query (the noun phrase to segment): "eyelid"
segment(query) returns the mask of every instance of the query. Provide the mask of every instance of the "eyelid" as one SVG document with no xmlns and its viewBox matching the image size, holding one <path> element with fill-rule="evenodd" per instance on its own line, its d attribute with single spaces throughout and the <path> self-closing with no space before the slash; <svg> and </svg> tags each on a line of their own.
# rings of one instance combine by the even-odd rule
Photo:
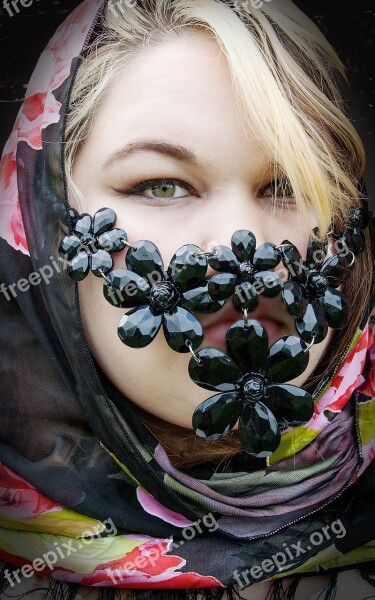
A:
<svg viewBox="0 0 375 600">
<path fill-rule="evenodd" d="M 113 190 L 118 194 L 127 197 L 136 197 L 138 203 L 144 204 L 155 207 L 168 207 L 172 208 L 186 205 L 192 202 L 195 198 L 200 196 L 196 189 L 185 181 L 177 178 L 169 177 L 157 177 L 159 178 L 145 179 L 134 185 L 125 189 L 121 187 Z M 186 190 L 186 195 L 174 197 L 159 197 L 143 194 L 146 189 L 171 183 Z"/>
<path fill-rule="evenodd" d="M 147 189 L 149 187 L 155 187 L 159 185 L 168 184 L 176 184 L 190 192 L 194 190 L 193 186 L 192 186 L 186 182 L 176 178 L 156 178 L 144 180 L 140 182 L 131 188 L 127 190 L 128 194 Z"/>
</svg>

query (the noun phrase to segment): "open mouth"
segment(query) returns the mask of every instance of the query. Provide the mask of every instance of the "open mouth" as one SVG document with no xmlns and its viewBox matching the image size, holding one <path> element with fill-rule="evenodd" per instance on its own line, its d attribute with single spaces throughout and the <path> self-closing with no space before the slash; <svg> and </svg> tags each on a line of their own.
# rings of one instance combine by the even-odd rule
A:
<svg viewBox="0 0 375 600">
<path fill-rule="evenodd" d="M 204 340 L 211 346 L 215 346 L 225 350 L 226 348 L 226 334 L 229 327 L 237 320 L 241 320 L 241 315 L 239 312 L 237 319 L 224 320 L 212 324 L 204 328 Z M 270 346 L 273 343 L 283 335 L 284 324 L 272 318 L 259 316 L 255 317 L 250 313 L 248 319 L 255 319 L 262 324 L 267 333 Z"/>
</svg>

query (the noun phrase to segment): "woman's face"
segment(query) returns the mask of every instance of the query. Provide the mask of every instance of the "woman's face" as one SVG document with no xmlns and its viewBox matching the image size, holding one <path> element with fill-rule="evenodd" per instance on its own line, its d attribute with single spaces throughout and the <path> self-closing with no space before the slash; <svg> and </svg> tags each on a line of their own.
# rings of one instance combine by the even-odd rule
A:
<svg viewBox="0 0 375 600">
<path fill-rule="evenodd" d="M 103 207 L 113 208 L 117 215 L 116 226 L 127 231 L 129 243 L 150 239 L 159 248 L 166 268 L 176 250 L 187 243 L 195 244 L 206 252 L 216 244 L 230 246 L 232 234 L 239 229 L 249 229 L 255 234 L 258 246 L 266 241 L 279 244 L 285 239 L 292 241 L 305 256 L 309 229 L 303 224 L 293 203 L 272 205 L 272 167 L 258 140 L 246 131 L 232 91 L 231 78 L 226 62 L 217 45 L 202 33 L 195 33 L 156 47 L 147 48 L 124 70 L 116 83 L 109 91 L 95 118 L 92 129 L 75 162 L 72 177 L 85 198 L 85 210 L 91 214 Z M 194 409 L 212 394 L 195 385 L 188 375 L 188 365 L 191 355 L 174 352 L 166 343 L 162 328 L 148 347 L 133 350 L 122 343 L 117 332 L 119 320 L 127 310 L 114 307 L 103 298 L 103 280 L 91 275 L 79 284 L 82 317 L 91 352 L 105 373 L 117 388 L 139 406 L 165 420 L 190 429 Z M 259 295 L 259 306 L 248 317 L 260 320 L 268 332 L 270 344 L 284 335 L 297 335 L 293 318 L 286 313 L 279 296 L 269 300 Z M 221 310 L 212 314 L 196 314 L 204 328 L 204 340 L 199 348 L 216 346 L 225 351 L 225 332 L 231 322 L 241 319 L 241 314 L 233 310 L 230 298 Z M 309 367 L 294 383 L 301 386 L 317 364 L 328 342 L 329 337 L 311 348 Z M 125 268 L 125 251 L 113 255 L 116 268 Z M 169 188 L 170 197 L 163 197 L 160 179 L 173 180 Z M 209 268 L 207 276 L 217 273 Z"/>
</svg>

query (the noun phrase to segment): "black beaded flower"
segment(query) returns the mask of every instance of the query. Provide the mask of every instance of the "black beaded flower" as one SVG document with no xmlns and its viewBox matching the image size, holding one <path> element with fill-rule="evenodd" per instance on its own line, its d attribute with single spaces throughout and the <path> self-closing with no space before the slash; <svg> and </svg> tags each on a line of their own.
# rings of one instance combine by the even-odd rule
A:
<svg viewBox="0 0 375 600">
<path fill-rule="evenodd" d="M 281 281 L 277 274 L 271 271 L 278 265 L 281 259 L 281 253 L 273 243 L 264 243 L 256 250 L 256 239 L 253 233 L 247 230 L 238 230 L 232 235 L 231 242 L 232 250 L 225 246 L 220 245 L 213 248 L 214 255 L 208 258 L 209 265 L 219 273 L 211 278 L 208 283 L 208 292 L 213 299 L 222 300 L 232 296 L 233 306 L 240 312 L 245 308 L 249 311 L 254 311 L 259 302 L 258 294 L 268 297 L 275 297 L 281 291 Z"/>
<path fill-rule="evenodd" d="M 109 272 L 113 267 L 113 260 L 110 253 L 122 251 L 125 247 L 128 235 L 121 229 L 113 228 L 116 218 L 116 213 L 110 208 L 101 208 L 92 217 L 88 214 L 79 215 L 74 209 L 69 210 L 73 228 L 73 233 L 65 237 L 60 243 L 59 250 L 61 257 L 68 261 L 68 274 L 74 281 L 81 281 L 86 277 L 90 269 L 94 275 L 99 277 Z"/>
<path fill-rule="evenodd" d="M 303 260 L 297 248 L 286 239 L 282 244 L 282 262 L 289 272 L 288 281 L 284 283 L 281 295 L 284 305 L 289 313 L 296 319 L 295 325 L 300 336 L 308 343 L 320 343 L 326 337 L 329 327 L 339 329 L 344 327 L 348 321 L 350 313 L 350 308 L 345 296 L 335 289 L 341 285 L 347 272 L 352 257 L 349 252 L 343 253 L 339 252 L 327 258 L 327 242 L 320 240 L 315 240 L 309 237 L 306 260 Z M 319 230 L 315 227 L 314 233 L 319 238 Z"/>
<path fill-rule="evenodd" d="M 104 296 L 112 305 L 123 308 L 136 307 L 123 316 L 119 323 L 118 332 L 120 339 L 125 345 L 135 348 L 145 347 L 155 338 L 162 324 L 167 343 L 174 350 L 181 353 L 189 352 L 188 342 L 194 350 L 203 340 L 203 330 L 199 320 L 189 311 L 212 312 L 217 310 L 225 303 L 214 301 L 208 296 L 205 278 L 207 270 L 207 260 L 205 256 L 196 254 L 202 251 L 195 245 L 183 245 L 173 256 L 166 272 L 164 270 L 163 260 L 157 247 L 150 241 L 142 240 L 133 245 L 128 251 L 125 258 L 127 269 L 117 269 L 108 274 L 103 290 Z"/>
<path fill-rule="evenodd" d="M 228 354 L 214 348 L 207 348 L 199 350 L 189 363 L 189 375 L 196 384 L 203 388 L 220 392 L 207 399 L 194 410 L 192 421 L 192 426 L 197 435 L 208 440 L 216 440 L 227 435 L 239 418 L 239 437 L 245 451 L 259 458 L 265 458 L 277 449 L 281 437 L 279 425 L 287 426 L 308 421 L 313 414 L 314 404 L 310 394 L 297 386 L 283 383 L 300 375 L 307 367 L 309 356 L 306 344 L 297 336 L 288 336 L 278 339 L 268 350 L 268 337 L 265 329 L 257 320 L 249 320 L 247 329 L 243 325 L 243 321 L 239 320 L 229 327 L 226 338 Z"/>
<path fill-rule="evenodd" d="M 351 251 L 354 255 L 358 255 L 364 251 L 366 242 L 365 239 L 364 230 L 369 226 L 369 214 L 367 202 L 363 201 L 363 205 L 354 209 L 349 217 L 345 231 L 341 234 L 333 233 L 334 237 L 340 240 L 339 244 L 342 244 L 343 249 Z"/>
</svg>

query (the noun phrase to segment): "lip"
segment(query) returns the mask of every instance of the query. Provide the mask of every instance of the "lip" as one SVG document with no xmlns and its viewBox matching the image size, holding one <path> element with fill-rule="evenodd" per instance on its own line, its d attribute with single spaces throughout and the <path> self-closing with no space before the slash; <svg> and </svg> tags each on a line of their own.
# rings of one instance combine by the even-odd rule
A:
<svg viewBox="0 0 375 600">
<path fill-rule="evenodd" d="M 221 349 L 226 349 L 226 334 L 229 327 L 235 322 L 243 319 L 242 314 L 236 311 L 231 304 L 225 305 L 215 314 L 213 319 L 207 321 L 204 327 L 204 341 L 211 345 L 217 346 Z M 271 315 L 271 311 L 262 306 L 258 305 L 257 309 L 248 315 L 249 320 L 256 320 L 261 323 L 266 330 L 270 344 L 273 343 L 282 336 L 285 329 L 285 324 Z M 272 313 L 276 312 L 274 307 Z"/>
</svg>

